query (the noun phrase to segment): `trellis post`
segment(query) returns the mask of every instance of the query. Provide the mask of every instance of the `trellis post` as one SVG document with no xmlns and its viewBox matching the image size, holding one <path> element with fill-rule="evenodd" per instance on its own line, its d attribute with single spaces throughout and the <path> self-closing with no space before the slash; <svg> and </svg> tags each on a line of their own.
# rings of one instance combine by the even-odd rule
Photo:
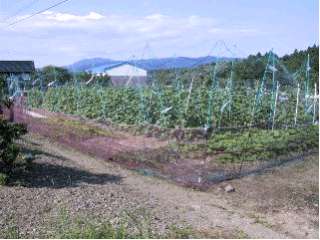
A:
<svg viewBox="0 0 320 240">
<path fill-rule="evenodd" d="M 298 83 L 297 95 L 296 104 L 295 115 L 294 120 L 294 124 L 296 127 L 297 121 L 298 110 L 299 100 L 300 88 L 300 84 Z"/>
</svg>

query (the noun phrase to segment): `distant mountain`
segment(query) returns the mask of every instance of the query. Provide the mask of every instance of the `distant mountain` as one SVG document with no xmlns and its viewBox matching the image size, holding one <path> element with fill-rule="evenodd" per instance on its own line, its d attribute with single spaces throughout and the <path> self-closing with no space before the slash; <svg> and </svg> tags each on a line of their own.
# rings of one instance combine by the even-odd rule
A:
<svg viewBox="0 0 320 240">
<path fill-rule="evenodd" d="M 121 61 L 117 61 L 105 58 L 93 58 L 91 59 L 86 59 L 78 61 L 68 66 L 65 67 L 69 69 L 69 70 L 77 72 L 81 71 L 85 71 L 90 69 L 96 67 L 103 65 L 110 65 L 118 63 L 122 62 Z"/>
<path fill-rule="evenodd" d="M 103 58 L 99 58 L 85 59 L 74 63 L 66 67 L 70 70 L 78 72 L 81 71 L 89 71 L 96 72 L 103 71 L 104 68 L 114 65 L 122 63 L 130 63 L 139 67 L 149 70 L 171 69 L 174 68 L 190 68 L 211 63 L 219 61 L 228 61 L 233 59 L 225 57 L 206 56 L 206 57 L 191 58 L 187 57 L 165 58 L 150 59 L 146 59 L 126 61 L 122 61 Z"/>
</svg>

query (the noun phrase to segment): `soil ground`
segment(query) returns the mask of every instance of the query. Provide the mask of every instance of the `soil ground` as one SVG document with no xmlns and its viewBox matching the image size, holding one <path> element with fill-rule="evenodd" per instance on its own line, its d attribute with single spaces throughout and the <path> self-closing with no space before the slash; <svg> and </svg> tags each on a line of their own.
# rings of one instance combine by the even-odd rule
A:
<svg viewBox="0 0 320 240">
<path fill-rule="evenodd" d="M 267 167 L 273 167 L 281 164 L 287 161 L 291 161 L 300 156 L 284 156 L 284 158 L 274 159 L 269 159 L 266 161 L 245 161 L 244 163 L 237 161 L 231 161 L 223 163 L 217 159 L 217 155 L 211 154 L 207 154 L 202 150 L 197 150 L 197 143 L 201 142 L 205 142 L 205 139 L 195 141 L 177 140 L 173 136 L 166 140 L 141 134 L 135 135 L 127 131 L 121 130 L 112 123 L 92 120 L 78 116 L 61 113 L 52 112 L 42 109 L 35 109 L 28 111 L 23 107 L 16 106 L 14 109 L 14 121 L 27 124 L 29 132 L 40 135 L 85 154 L 106 160 L 116 162 L 125 168 L 141 172 L 146 175 L 152 175 L 172 180 L 179 185 L 203 190 L 207 190 L 211 186 L 222 181 L 246 174 L 263 170 Z M 182 142 L 185 147 L 192 147 L 184 155 L 180 145 Z M 174 130 L 179 132 L 179 128 Z"/>
<path fill-rule="evenodd" d="M 45 237 L 62 208 L 72 216 L 82 215 L 96 218 L 102 221 L 107 220 L 117 223 L 125 211 L 150 215 L 150 224 L 157 232 L 165 232 L 172 224 L 189 226 L 208 237 L 229 238 L 318 238 L 319 215 L 318 170 L 319 159 L 317 155 L 306 158 L 302 161 L 275 168 L 264 174 L 250 176 L 214 185 L 208 191 L 204 192 L 178 186 L 166 180 L 142 175 L 136 172 L 125 169 L 115 163 L 98 158 L 94 158 L 43 138 L 29 134 L 22 143 L 37 157 L 32 164 L 31 169 L 23 174 L 18 174 L 7 186 L 0 186 L 0 229 L 5 229 L 11 224 L 17 225 L 23 237 Z M 228 184 L 234 185 L 235 191 L 227 194 L 222 188 Z"/>
</svg>

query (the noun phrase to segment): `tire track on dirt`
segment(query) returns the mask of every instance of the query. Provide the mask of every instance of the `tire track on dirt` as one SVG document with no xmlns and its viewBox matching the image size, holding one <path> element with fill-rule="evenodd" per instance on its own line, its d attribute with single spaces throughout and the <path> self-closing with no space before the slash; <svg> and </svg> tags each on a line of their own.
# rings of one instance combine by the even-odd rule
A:
<svg viewBox="0 0 320 240">
<path fill-rule="evenodd" d="M 161 179 L 143 176 L 131 171 L 122 168 L 118 165 L 99 159 L 88 156 L 70 149 L 45 141 L 41 143 L 43 147 L 55 152 L 70 161 L 75 165 L 93 173 L 106 174 L 117 174 L 123 177 L 123 184 L 139 194 L 147 196 L 154 201 L 165 207 L 170 214 L 178 216 L 197 229 L 207 231 L 211 229 L 221 228 L 229 230 L 238 230 L 247 234 L 248 238 L 284 238 L 288 237 L 256 222 L 251 218 L 247 217 L 244 213 L 231 208 L 223 199 L 219 198 L 212 194 L 198 191 L 177 186 Z"/>
</svg>

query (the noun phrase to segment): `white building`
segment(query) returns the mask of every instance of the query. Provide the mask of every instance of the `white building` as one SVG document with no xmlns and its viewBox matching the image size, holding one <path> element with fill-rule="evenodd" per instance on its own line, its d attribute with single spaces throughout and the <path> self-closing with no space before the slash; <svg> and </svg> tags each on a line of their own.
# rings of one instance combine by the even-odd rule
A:
<svg viewBox="0 0 320 240">
<path fill-rule="evenodd" d="M 143 85 L 147 84 L 148 70 L 133 65 L 133 64 L 124 62 L 126 63 L 121 63 L 113 65 L 106 65 L 93 68 L 92 71 L 93 74 L 99 76 L 104 76 L 108 75 L 111 79 L 112 84 L 115 86 L 136 86 Z"/>
</svg>

